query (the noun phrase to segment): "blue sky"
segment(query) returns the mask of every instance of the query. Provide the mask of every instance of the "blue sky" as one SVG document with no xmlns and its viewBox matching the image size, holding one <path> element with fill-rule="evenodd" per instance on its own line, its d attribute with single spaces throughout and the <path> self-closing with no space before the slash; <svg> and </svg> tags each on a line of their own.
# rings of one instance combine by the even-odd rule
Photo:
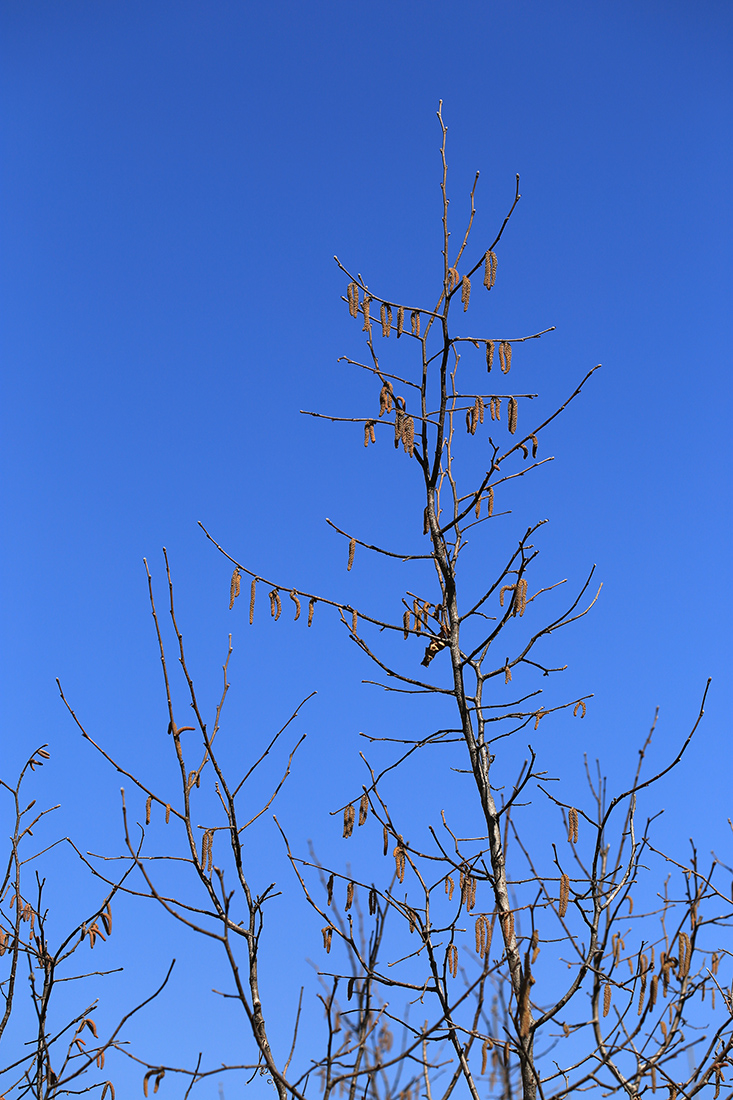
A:
<svg viewBox="0 0 733 1100">
<path fill-rule="evenodd" d="M 361 337 L 340 299 L 346 288 L 333 254 L 395 300 L 434 301 L 440 274 L 438 99 L 449 127 L 449 183 L 457 236 L 474 172 L 481 169 L 475 237 L 479 253 L 505 214 L 519 171 L 523 199 L 502 242 L 493 316 L 505 331 L 558 330 L 514 362 L 547 406 L 563 399 L 593 364 L 604 364 L 583 397 L 550 435 L 555 462 L 517 496 L 517 524 L 547 515 L 541 558 L 548 577 L 577 579 L 595 561 L 605 590 L 591 617 L 555 644 L 569 694 L 596 692 L 586 725 L 546 732 L 543 750 L 572 776 L 585 750 L 621 776 L 631 764 L 657 704 L 661 705 L 660 761 L 692 723 L 707 676 L 714 677 L 706 718 L 686 768 L 662 793 L 669 843 L 684 843 L 692 825 L 677 809 L 692 794 L 702 850 L 726 845 L 730 764 L 730 198 L 731 8 L 723 2 L 610 2 L 298 3 L 9 1 L 2 7 L 3 597 L 3 776 L 9 776 L 37 742 L 49 741 L 53 754 L 38 795 L 63 804 L 60 829 L 111 852 L 119 842 L 118 783 L 81 742 L 57 699 L 56 675 L 90 731 L 134 765 L 165 775 L 165 722 L 142 561 L 161 579 L 160 547 L 168 546 L 198 685 L 213 699 L 229 630 L 234 632 L 232 735 L 253 744 L 316 688 L 302 723 L 310 735 L 281 812 L 302 845 L 312 835 L 343 857 L 326 812 L 357 777 L 358 732 L 416 718 L 359 682 L 371 674 L 324 613 L 309 638 L 284 622 L 245 627 L 245 608 L 227 612 L 229 568 L 199 533 L 197 519 L 253 570 L 362 603 L 382 575 L 361 556 L 347 578 L 343 543 L 325 527 L 324 516 L 371 539 L 417 535 L 405 468 L 393 475 L 392 454 L 364 451 L 357 428 L 325 425 L 298 414 L 308 407 L 358 417 L 375 395 L 336 358 L 361 355 Z M 138 950 L 152 968 L 167 925 L 154 927 Z M 208 974 L 177 977 L 179 998 L 208 985 Z M 275 864 L 281 857 L 274 832 L 263 830 L 261 844 Z M 313 950 L 299 930 L 291 954 L 299 960 Z M 121 958 L 137 942 L 120 931 Z"/>
</svg>

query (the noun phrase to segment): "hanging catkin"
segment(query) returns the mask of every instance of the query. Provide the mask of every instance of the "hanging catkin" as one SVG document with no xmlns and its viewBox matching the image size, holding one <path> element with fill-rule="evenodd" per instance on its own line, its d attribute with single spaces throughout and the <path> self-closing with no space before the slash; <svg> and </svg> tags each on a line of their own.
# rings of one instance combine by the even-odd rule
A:
<svg viewBox="0 0 733 1100">
<path fill-rule="evenodd" d="M 411 313 L 411 331 L 414 336 L 419 337 L 420 335 L 420 312 L 414 309 Z"/>
<path fill-rule="evenodd" d="M 357 635 L 358 619 L 358 614 L 356 610 L 352 610 L 352 620 L 351 631 L 353 635 Z"/>
<path fill-rule="evenodd" d="M 355 807 L 351 804 L 347 804 L 344 810 L 343 835 L 343 838 L 348 838 L 352 836 L 355 819 Z"/>
<path fill-rule="evenodd" d="M 492 289 L 495 282 L 497 265 L 497 259 L 496 254 L 490 250 L 485 254 L 485 262 L 484 285 L 488 290 Z"/>
<path fill-rule="evenodd" d="M 310 627 L 312 623 L 313 619 L 315 603 L 317 602 L 315 596 L 309 600 L 308 621 L 307 626 Z"/>
<path fill-rule="evenodd" d="M 532 434 L 530 438 L 532 442 L 532 457 L 536 459 L 538 448 L 538 441 L 536 435 Z"/>
<path fill-rule="evenodd" d="M 253 625 L 253 620 L 255 605 L 256 590 L 257 578 L 253 578 L 251 584 L 249 618 L 250 625 Z"/>
<path fill-rule="evenodd" d="M 386 303 L 382 303 L 380 309 L 380 321 L 382 329 L 382 333 L 383 337 L 389 337 L 391 331 L 392 321 L 392 310 L 390 305 Z"/>
<path fill-rule="evenodd" d="M 402 421 L 402 430 L 401 432 L 404 451 L 412 457 L 414 456 L 414 421 L 412 415 L 406 415 Z"/>
<path fill-rule="evenodd" d="M 410 610 L 405 610 L 403 617 L 403 636 L 405 640 L 409 637 L 410 624 Z"/>
<path fill-rule="evenodd" d="M 291 599 L 295 604 L 296 609 L 294 619 L 296 622 L 300 616 L 301 610 L 301 606 L 300 601 L 297 595 L 295 590 L 291 590 L 289 594 Z"/>
<path fill-rule="evenodd" d="M 403 846 L 403 840 L 402 836 L 398 836 L 398 842 L 393 852 L 395 860 L 396 875 L 400 883 L 404 882 L 405 864 L 405 854 Z"/>
<path fill-rule="evenodd" d="M 386 412 L 387 413 L 391 412 L 393 406 L 393 402 L 392 398 L 393 392 L 391 384 L 387 381 L 385 382 L 380 391 L 380 405 L 379 418 Z"/>
<path fill-rule="evenodd" d="M 487 371 L 490 372 L 492 368 L 493 364 L 494 353 L 495 345 L 493 340 L 486 341 L 486 359 Z"/>
<path fill-rule="evenodd" d="M 241 581 L 241 574 L 238 567 L 235 568 L 231 578 L 230 587 L 230 600 L 229 609 L 231 610 L 234 604 L 234 602 L 240 593 Z"/>
<path fill-rule="evenodd" d="M 364 319 L 364 323 L 362 331 L 368 332 L 369 337 L 371 337 L 370 305 L 372 300 L 368 295 L 365 295 L 362 308 Z"/>
<path fill-rule="evenodd" d="M 494 491 L 492 486 L 489 486 L 487 493 L 488 511 L 488 516 L 491 517 L 493 513 L 494 501 Z"/>
<path fill-rule="evenodd" d="M 398 306 L 397 319 L 396 329 L 397 331 L 397 338 L 401 337 L 404 329 L 404 309 L 402 306 Z"/>
<path fill-rule="evenodd" d="M 469 305 L 471 290 L 471 284 L 467 275 L 464 275 L 462 280 L 461 291 L 461 299 L 465 313 L 467 310 Z"/>
<path fill-rule="evenodd" d="M 352 317 L 356 318 L 358 314 L 359 298 L 359 290 L 358 285 L 354 282 L 350 282 L 347 291 L 349 310 Z"/>
<path fill-rule="evenodd" d="M 511 368 L 512 350 L 512 345 L 507 341 L 501 341 L 499 347 L 499 352 L 500 364 L 502 372 L 508 374 Z"/>
<path fill-rule="evenodd" d="M 517 421 L 518 405 L 515 397 L 510 397 L 508 405 L 508 428 L 510 433 L 515 434 L 517 427 Z"/>
<path fill-rule="evenodd" d="M 578 840 L 578 815 L 577 810 L 572 806 L 568 812 L 568 842 L 575 844 Z"/>
<path fill-rule="evenodd" d="M 569 900 L 569 878 L 566 873 L 562 873 L 560 883 L 559 906 L 558 912 L 560 917 L 564 918 L 566 914 Z"/>
<path fill-rule="evenodd" d="M 586 705 L 584 701 L 580 700 L 575 705 L 573 712 L 574 717 L 578 715 L 579 710 L 581 714 L 581 718 L 584 718 L 586 714 Z"/>
<path fill-rule="evenodd" d="M 282 609 L 279 593 L 277 589 L 273 589 L 270 593 L 271 614 L 276 621 L 279 619 Z"/>
<path fill-rule="evenodd" d="M 356 542 L 355 538 L 351 537 L 349 545 L 347 571 L 351 571 L 354 561 Z"/>
<path fill-rule="evenodd" d="M 611 1001 L 612 989 L 610 983 L 606 983 L 604 990 L 603 1007 L 603 1014 L 604 1018 L 608 1015 L 611 1005 Z"/>
<path fill-rule="evenodd" d="M 368 816 L 369 806 L 369 799 L 368 795 L 365 791 L 360 800 L 358 824 L 361 827 L 366 821 Z"/>
</svg>

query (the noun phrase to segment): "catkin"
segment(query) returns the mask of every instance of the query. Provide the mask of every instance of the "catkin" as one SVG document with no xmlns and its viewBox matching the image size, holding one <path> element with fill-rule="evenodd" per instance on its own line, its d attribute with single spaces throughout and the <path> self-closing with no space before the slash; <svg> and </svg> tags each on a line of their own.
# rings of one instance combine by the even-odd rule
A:
<svg viewBox="0 0 733 1100">
<path fill-rule="evenodd" d="M 150 794 L 146 801 L 146 810 L 145 821 L 146 825 L 150 823 L 151 817 L 152 796 Z"/>
<path fill-rule="evenodd" d="M 487 494 L 488 510 L 488 516 L 491 517 L 493 513 L 494 501 L 494 492 L 493 487 L 489 486 Z"/>
<path fill-rule="evenodd" d="M 309 600 L 308 621 L 307 626 L 310 627 L 313 621 L 314 609 L 316 601 L 315 596 Z"/>
<path fill-rule="evenodd" d="M 355 551 L 356 545 L 356 541 L 353 536 L 350 540 L 349 546 L 347 567 L 347 571 L 351 571 L 354 561 Z"/>
<path fill-rule="evenodd" d="M 410 624 L 410 610 L 405 610 L 403 617 L 403 636 L 405 640 L 409 637 Z"/>
<path fill-rule="evenodd" d="M 347 292 L 349 311 L 352 317 L 356 318 L 358 314 L 359 300 L 359 290 L 358 286 L 355 282 L 351 282 L 348 287 Z"/>
<path fill-rule="evenodd" d="M 484 402 L 482 397 L 479 394 L 476 398 L 476 406 L 478 413 L 480 423 L 484 423 L 485 407 Z"/>
<path fill-rule="evenodd" d="M 603 1018 L 607 1017 L 610 1010 L 611 1002 L 612 988 L 610 983 L 606 983 L 604 990 L 603 1007 Z"/>
<path fill-rule="evenodd" d="M 519 445 L 523 453 L 523 458 L 526 460 L 529 454 L 529 450 L 524 442 L 520 442 Z"/>
<path fill-rule="evenodd" d="M 504 374 L 508 374 L 511 368 L 512 352 L 512 345 L 507 341 L 500 341 L 499 354 L 501 370 Z"/>
<path fill-rule="evenodd" d="M 402 441 L 405 453 L 410 455 L 412 460 L 415 450 L 415 422 L 411 416 L 406 416 L 402 422 Z"/>
<path fill-rule="evenodd" d="M 532 457 L 536 458 L 538 450 L 538 440 L 535 434 L 531 434 L 530 438 L 532 442 Z"/>
<path fill-rule="evenodd" d="M 351 804 L 347 804 L 344 810 L 343 838 L 348 838 L 352 836 L 355 819 L 355 807 Z"/>
<path fill-rule="evenodd" d="M 527 588 L 528 582 L 523 578 L 517 582 L 514 599 L 515 613 L 522 617 L 525 613 L 527 601 Z"/>
<path fill-rule="evenodd" d="M 459 273 L 455 267 L 448 268 L 447 281 L 448 290 L 451 292 L 456 288 L 460 280 Z"/>
<path fill-rule="evenodd" d="M 370 440 L 369 423 L 365 421 L 364 432 L 364 448 L 368 447 Z"/>
<path fill-rule="evenodd" d="M 282 606 L 278 589 L 273 589 L 270 593 L 271 614 L 277 622 L 282 612 Z"/>
<path fill-rule="evenodd" d="M 504 596 L 506 592 L 514 592 L 516 585 L 506 585 L 501 587 L 499 597 L 500 607 L 504 607 Z"/>
<path fill-rule="evenodd" d="M 482 1057 L 481 1076 L 486 1073 L 488 1061 L 488 1054 L 493 1045 L 491 1039 L 487 1038 L 482 1045 Z"/>
<path fill-rule="evenodd" d="M 396 872 L 399 882 L 402 883 L 404 879 L 405 867 L 405 855 L 403 845 L 402 837 L 400 836 L 397 844 L 393 852 L 395 860 Z"/>
<path fill-rule="evenodd" d="M 396 329 L 398 339 L 402 335 L 404 328 L 404 309 L 402 306 L 398 306 L 397 319 Z"/>
<path fill-rule="evenodd" d="M 447 949 L 446 958 L 448 969 L 452 976 L 455 978 L 457 974 L 458 964 L 458 950 L 455 944 L 451 944 Z"/>
<path fill-rule="evenodd" d="M 347 888 L 347 895 L 345 907 L 345 911 L 349 911 L 351 907 L 353 902 L 354 892 L 354 885 L 353 881 L 349 881 Z"/>
<path fill-rule="evenodd" d="M 578 815 L 577 810 L 573 807 L 571 807 L 568 813 L 568 841 L 575 844 L 578 840 Z"/>
<path fill-rule="evenodd" d="M 487 372 L 491 371 L 493 364 L 495 345 L 493 340 L 488 340 L 486 343 L 486 358 Z"/>
<path fill-rule="evenodd" d="M 234 604 L 235 599 L 240 595 L 241 575 L 238 567 L 235 567 L 231 578 L 230 587 L 230 600 L 229 609 L 231 610 Z"/>
<path fill-rule="evenodd" d="M 391 384 L 389 382 L 385 382 L 380 391 L 380 407 L 379 418 L 386 412 L 387 413 L 391 412 L 393 405 L 393 392 Z"/>
<path fill-rule="evenodd" d="M 414 336 L 419 337 L 420 335 L 420 312 L 414 309 L 411 313 L 411 331 Z"/>
<path fill-rule="evenodd" d="M 402 436 L 402 426 L 404 414 L 398 403 L 396 404 L 395 411 L 395 430 L 394 443 L 395 449 L 398 449 Z"/>
<path fill-rule="evenodd" d="M 365 295 L 362 308 L 364 319 L 364 323 L 362 331 L 368 332 L 369 337 L 371 337 L 370 305 L 372 300 L 368 295 Z"/>
<path fill-rule="evenodd" d="M 512 679 L 512 675 L 510 666 L 507 661 L 504 667 L 505 679 L 505 684 L 508 684 Z"/>
<path fill-rule="evenodd" d="M 253 577 L 251 584 L 249 618 L 250 625 L 252 626 L 255 607 L 256 587 L 257 579 Z"/>
<path fill-rule="evenodd" d="M 562 873 L 560 883 L 559 910 L 559 915 L 562 919 L 565 917 L 567 910 L 569 898 L 569 878 L 566 873 Z"/>
<path fill-rule="evenodd" d="M 170 820 L 171 806 L 170 804 L 166 804 L 165 811 L 165 823 L 168 824 Z"/>
<path fill-rule="evenodd" d="M 327 954 L 330 953 L 333 928 L 331 925 L 322 929 L 324 947 Z"/>
<path fill-rule="evenodd" d="M 581 718 L 583 718 L 586 716 L 586 705 L 584 701 L 580 700 L 576 704 L 573 711 L 573 715 L 577 717 L 579 710 Z"/>
<path fill-rule="evenodd" d="M 515 397 L 510 397 L 508 405 L 508 429 L 511 434 L 515 434 L 517 427 L 517 419 L 518 405 Z"/>
<path fill-rule="evenodd" d="M 448 896 L 449 901 L 452 900 L 453 893 L 454 889 L 454 881 L 452 877 L 446 875 L 445 884 L 445 892 Z"/>
<path fill-rule="evenodd" d="M 389 337 L 391 331 L 392 321 L 392 310 L 390 305 L 382 302 L 380 310 L 380 321 L 382 329 L 382 334 L 384 338 Z"/>
<path fill-rule="evenodd" d="M 376 888 L 372 886 L 369 893 L 368 904 L 369 915 L 373 915 L 377 910 L 378 897 Z"/>
<path fill-rule="evenodd" d="M 511 944 L 513 942 L 514 934 L 514 915 L 512 911 L 509 911 L 502 914 L 500 918 L 502 926 L 502 930 L 504 935 L 505 943 Z"/>
<path fill-rule="evenodd" d="M 501 400 L 497 395 L 490 398 L 490 412 L 492 420 L 500 421 L 501 404 Z"/>
<path fill-rule="evenodd" d="M 334 877 L 333 872 L 329 878 L 327 884 L 327 905 L 331 906 L 333 898 Z"/>
<path fill-rule="evenodd" d="M 464 275 L 462 280 L 461 293 L 461 299 L 465 313 L 467 310 L 469 305 L 471 289 L 471 284 L 467 275 Z"/>
<path fill-rule="evenodd" d="M 496 275 L 497 263 L 497 259 L 496 255 L 493 251 L 489 250 L 485 256 L 484 286 L 489 290 L 494 286 Z"/>
<path fill-rule="evenodd" d="M 368 424 L 368 427 L 370 439 L 372 444 L 376 443 L 375 426 L 375 421 L 371 420 Z"/>
<path fill-rule="evenodd" d="M 389 833 L 388 829 L 385 824 L 383 827 L 383 856 L 386 856 L 388 854 L 389 840 Z"/>
<path fill-rule="evenodd" d="M 352 619 L 351 630 L 352 634 L 357 635 L 358 615 L 357 611 L 352 609 Z"/>
<path fill-rule="evenodd" d="M 360 800 L 358 824 L 361 827 L 366 821 L 368 816 L 369 806 L 369 800 L 368 795 L 365 791 Z"/>
<path fill-rule="evenodd" d="M 300 601 L 297 594 L 295 590 L 291 590 L 289 594 L 291 599 L 294 603 L 296 608 L 294 619 L 296 622 L 300 616 L 301 610 L 301 606 Z"/>
</svg>

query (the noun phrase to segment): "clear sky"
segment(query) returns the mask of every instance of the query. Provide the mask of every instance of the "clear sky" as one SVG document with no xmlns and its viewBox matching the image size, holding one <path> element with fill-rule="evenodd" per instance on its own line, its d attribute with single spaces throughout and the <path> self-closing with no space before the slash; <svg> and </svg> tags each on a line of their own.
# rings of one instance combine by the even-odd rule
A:
<svg viewBox="0 0 733 1100">
<path fill-rule="evenodd" d="M 333 253 L 392 298 L 433 302 L 441 276 L 437 103 L 444 99 L 454 230 L 463 225 L 473 173 L 480 169 L 475 248 L 485 247 L 508 207 L 518 171 L 523 196 L 502 245 L 493 311 L 503 331 L 557 330 L 514 363 L 547 405 L 563 399 L 592 365 L 603 363 L 584 397 L 550 436 L 556 462 L 518 499 L 521 519 L 551 518 L 541 545 L 548 580 L 579 577 L 595 561 L 605 589 L 592 617 L 553 645 L 570 694 L 596 692 L 585 726 L 542 731 L 549 765 L 576 768 L 584 750 L 621 776 L 630 768 L 657 704 L 661 706 L 659 761 L 689 729 L 707 677 L 714 677 L 707 715 L 686 767 L 660 794 L 668 843 L 684 843 L 692 830 L 730 861 L 730 601 L 731 6 L 709 0 L 330 2 L 6 0 L 0 11 L 2 114 L 2 488 L 3 778 L 40 742 L 49 741 L 53 758 L 38 781 L 38 797 L 62 802 L 58 825 L 86 848 L 119 846 L 118 779 L 84 746 L 57 698 L 56 675 L 90 731 L 134 767 L 165 775 L 165 718 L 141 558 L 161 581 L 160 547 L 168 546 L 199 685 L 211 703 L 230 630 L 234 631 L 230 737 L 253 745 L 316 688 L 301 726 L 310 735 L 280 811 L 302 849 L 311 835 L 343 857 L 326 811 L 342 803 L 344 785 L 357 783 L 358 732 L 413 719 L 359 681 L 372 674 L 324 612 L 309 635 L 285 621 L 247 628 L 245 607 L 227 612 L 229 568 L 198 530 L 200 519 L 231 552 L 261 573 L 359 604 L 376 580 L 364 555 L 347 578 L 343 542 L 326 528 L 324 516 L 366 538 L 419 535 L 418 518 L 390 486 L 391 455 L 364 451 L 359 430 L 299 416 L 300 408 L 361 416 L 372 391 L 336 358 L 362 354 L 361 336 L 339 298 L 346 290 Z M 169 1049 L 199 1043 L 224 1059 L 234 1029 L 216 1003 L 197 1024 L 161 1005 L 139 1034 Z M 131 940 L 132 908 L 116 949 L 128 962 L 134 943 L 148 975 L 185 944 L 151 913 L 149 931 Z M 189 1005 L 212 983 L 203 963 L 176 976 L 175 998 Z M 316 925 L 292 931 L 289 967 L 315 951 Z M 266 827 L 260 849 L 289 889 L 276 835 Z"/>
</svg>

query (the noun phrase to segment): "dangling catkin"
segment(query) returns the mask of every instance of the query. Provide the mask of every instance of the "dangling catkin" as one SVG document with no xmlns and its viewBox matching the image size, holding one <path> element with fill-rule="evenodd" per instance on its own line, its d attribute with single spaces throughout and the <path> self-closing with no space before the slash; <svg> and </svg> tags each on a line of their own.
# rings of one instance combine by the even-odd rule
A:
<svg viewBox="0 0 733 1100">
<path fill-rule="evenodd" d="M 330 953 L 332 936 L 333 932 L 333 927 L 329 926 L 322 929 L 324 947 L 326 951 L 326 953 Z"/>
<path fill-rule="evenodd" d="M 452 900 L 453 893 L 454 889 L 454 881 L 451 876 L 446 876 L 445 883 L 445 892 L 448 896 L 449 901 Z"/>
<path fill-rule="evenodd" d="M 578 837 L 578 815 L 577 810 L 572 806 L 568 812 L 568 841 L 571 843 L 577 843 Z"/>
<path fill-rule="evenodd" d="M 313 619 L 315 603 L 317 602 L 315 596 L 309 600 L 308 621 L 307 626 L 310 627 L 312 623 Z"/>
<path fill-rule="evenodd" d="M 420 312 L 414 309 L 411 313 L 411 331 L 414 336 L 419 337 L 420 335 Z"/>
<path fill-rule="evenodd" d="M 257 579 L 253 577 L 251 584 L 251 586 L 249 616 L 249 622 L 252 626 L 255 607 L 256 587 Z"/>
<path fill-rule="evenodd" d="M 529 450 L 524 442 L 520 442 L 519 446 L 523 453 L 523 458 L 526 460 L 529 454 Z"/>
<path fill-rule="evenodd" d="M 604 990 L 603 1007 L 603 1018 L 607 1017 L 610 1010 L 611 1004 L 612 988 L 610 983 L 606 983 Z"/>
<path fill-rule="evenodd" d="M 344 810 L 343 835 L 343 838 L 350 838 L 352 834 L 355 820 L 355 807 L 351 804 L 347 804 Z"/>
<path fill-rule="evenodd" d="M 334 877 L 333 872 L 329 878 L 327 884 L 327 905 L 331 906 L 333 897 Z"/>
<path fill-rule="evenodd" d="M 387 856 L 388 852 L 389 842 L 389 833 L 388 829 L 385 824 L 383 827 L 383 856 Z"/>
<path fill-rule="evenodd" d="M 354 561 L 355 551 L 356 545 L 356 541 L 353 536 L 350 540 L 349 546 L 347 567 L 347 571 L 351 571 Z"/>
<path fill-rule="evenodd" d="M 566 873 L 562 873 L 560 883 L 559 909 L 558 910 L 560 918 L 564 918 L 566 914 L 569 900 L 569 878 Z"/>
<path fill-rule="evenodd" d="M 578 712 L 581 711 L 581 718 L 584 718 L 586 714 L 586 705 L 584 701 L 581 700 L 576 703 L 573 712 L 574 717 L 577 716 Z"/>
<path fill-rule="evenodd" d="M 495 345 L 493 340 L 486 341 L 486 358 L 487 372 L 491 371 L 493 364 Z"/>
<path fill-rule="evenodd" d="M 461 293 L 461 299 L 465 313 L 467 310 L 469 305 L 471 289 L 471 284 L 468 276 L 464 275 L 462 280 Z"/>
<path fill-rule="evenodd" d="M 392 398 L 393 394 L 392 386 L 389 382 L 385 382 L 380 391 L 380 407 L 379 418 L 386 412 L 387 413 L 391 412 L 393 406 L 393 402 Z"/>
<path fill-rule="evenodd" d="M 451 944 L 447 949 L 446 956 L 447 966 L 450 973 L 455 978 L 457 974 L 458 964 L 458 950 L 455 944 Z"/>
<path fill-rule="evenodd" d="M 392 310 L 390 305 L 386 303 L 382 303 L 380 310 L 380 321 L 382 328 L 382 334 L 384 338 L 389 337 L 391 331 L 392 321 Z"/>
<path fill-rule="evenodd" d="M 351 282 L 348 287 L 347 292 L 349 307 L 349 311 L 352 317 L 356 318 L 358 314 L 359 298 L 359 289 L 357 283 Z"/>
<path fill-rule="evenodd" d="M 530 438 L 532 442 L 532 457 L 536 458 L 538 450 L 538 441 L 536 435 L 532 434 Z"/>
<path fill-rule="evenodd" d="M 507 684 L 512 680 L 512 676 L 511 669 L 508 663 L 504 666 L 505 680 L 505 684 Z"/>
<path fill-rule="evenodd" d="M 522 578 L 517 583 L 515 591 L 514 603 L 515 607 L 515 613 L 522 617 L 526 609 L 527 599 L 527 583 L 526 579 Z"/>
<path fill-rule="evenodd" d="M 368 295 L 365 295 L 362 308 L 364 319 L 364 323 L 362 331 L 368 332 L 369 337 L 371 337 L 370 305 L 372 300 Z"/>
<path fill-rule="evenodd" d="M 499 353 L 501 369 L 503 373 L 508 374 L 511 368 L 512 354 L 512 345 L 507 341 L 501 341 L 499 349 Z"/>
<path fill-rule="evenodd" d="M 351 907 L 353 902 L 354 892 L 354 885 L 353 881 L 350 881 L 347 886 L 347 895 L 345 907 L 345 911 L 348 911 Z"/>
<path fill-rule="evenodd" d="M 368 816 L 369 806 L 369 800 L 368 795 L 365 791 L 360 800 L 358 824 L 361 827 L 366 821 Z"/>
<path fill-rule="evenodd" d="M 488 511 L 488 516 L 491 517 L 493 513 L 494 501 L 494 492 L 493 487 L 489 486 L 487 493 Z"/>
<path fill-rule="evenodd" d="M 515 397 L 511 397 L 509 400 L 508 409 L 508 429 L 511 434 L 515 434 L 517 427 L 517 419 L 518 405 Z"/>
<path fill-rule="evenodd" d="M 235 599 L 240 595 L 241 575 L 238 567 L 235 568 L 231 578 L 230 587 L 230 600 L 229 609 L 231 610 L 234 604 Z"/>
<path fill-rule="evenodd" d="M 447 284 L 449 292 L 452 292 L 458 284 L 460 280 L 459 274 L 456 268 L 452 267 L 448 269 Z"/>
<path fill-rule="evenodd" d="M 404 882 L 405 864 L 405 856 L 402 837 L 400 836 L 397 844 L 393 852 L 395 860 L 396 874 L 400 883 Z"/>
<path fill-rule="evenodd" d="M 300 616 L 301 610 L 301 606 L 300 601 L 297 594 L 295 590 L 291 590 L 289 594 L 291 599 L 295 604 L 296 609 L 294 619 L 296 622 Z"/>
<path fill-rule="evenodd" d="M 352 620 L 351 631 L 353 635 L 357 635 L 358 618 L 358 614 L 356 610 L 352 610 Z"/>
<path fill-rule="evenodd" d="M 372 886 L 369 893 L 368 906 L 370 916 L 376 913 L 378 900 L 376 888 Z"/>
<path fill-rule="evenodd" d="M 412 458 L 414 455 L 414 421 L 412 416 L 409 415 L 404 417 L 402 425 L 402 440 L 405 453 L 408 453 Z"/>
<path fill-rule="evenodd" d="M 479 394 L 476 398 L 476 405 L 479 417 L 479 420 L 483 425 L 485 412 L 485 407 L 483 399 Z"/>
<path fill-rule="evenodd" d="M 276 622 L 279 618 L 282 610 L 282 608 L 279 592 L 277 589 L 273 589 L 270 595 L 271 609 L 271 613 Z"/>
<path fill-rule="evenodd" d="M 365 422 L 364 429 L 364 448 L 368 447 L 370 440 L 369 422 Z"/>
<path fill-rule="evenodd" d="M 397 338 L 401 337 L 404 329 L 404 309 L 402 306 L 398 306 L 397 319 L 396 329 L 397 331 Z"/>
<path fill-rule="evenodd" d="M 496 254 L 492 251 L 487 251 L 485 258 L 484 286 L 489 290 L 494 286 L 496 276 L 497 262 Z"/>
<path fill-rule="evenodd" d="M 146 802 L 146 813 L 145 820 L 146 824 L 150 824 L 151 815 L 152 797 L 153 796 L 149 795 Z"/>
<path fill-rule="evenodd" d="M 481 1075 L 485 1075 L 487 1069 L 488 1059 L 488 1054 L 491 1047 L 491 1039 L 485 1039 L 482 1045 L 482 1056 Z"/>
<path fill-rule="evenodd" d="M 409 637 L 410 624 L 410 610 L 405 610 L 403 617 L 403 636 L 405 640 Z"/>
<path fill-rule="evenodd" d="M 166 803 L 165 812 L 165 821 L 167 825 L 170 820 L 171 805 Z"/>
</svg>

